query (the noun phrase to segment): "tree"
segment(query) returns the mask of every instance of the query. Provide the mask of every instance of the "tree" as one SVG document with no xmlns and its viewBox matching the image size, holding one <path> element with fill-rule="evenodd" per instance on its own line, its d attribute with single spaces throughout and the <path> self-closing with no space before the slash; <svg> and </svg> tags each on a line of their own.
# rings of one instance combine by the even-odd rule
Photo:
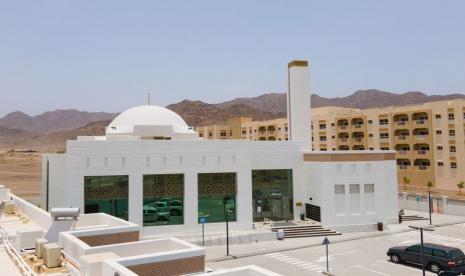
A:
<svg viewBox="0 0 465 276">
<path fill-rule="evenodd" d="M 459 190 L 459 194 L 461 194 L 461 191 L 464 187 L 465 189 L 465 182 L 463 181 L 459 181 L 461 182 L 457 183 L 457 186 Z"/>
<path fill-rule="evenodd" d="M 432 181 L 428 181 L 426 185 L 428 188 L 428 190 L 429 192 L 434 185 Z"/>
<path fill-rule="evenodd" d="M 406 190 L 408 184 L 411 182 L 409 178 L 405 176 L 404 176 L 403 180 L 404 184 L 404 190 Z"/>
</svg>

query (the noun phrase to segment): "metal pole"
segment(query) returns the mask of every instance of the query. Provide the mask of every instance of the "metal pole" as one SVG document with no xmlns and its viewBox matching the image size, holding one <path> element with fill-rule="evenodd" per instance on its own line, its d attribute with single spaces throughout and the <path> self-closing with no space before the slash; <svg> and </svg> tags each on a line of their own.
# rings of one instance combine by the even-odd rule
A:
<svg viewBox="0 0 465 276">
<path fill-rule="evenodd" d="M 328 248 L 328 244 L 326 244 L 326 265 L 327 271 L 329 274 L 329 261 Z"/>
<path fill-rule="evenodd" d="M 205 245 L 204 240 L 204 223 L 202 223 L 202 246 L 204 246 Z"/>
<path fill-rule="evenodd" d="M 432 204 L 431 200 L 432 201 L 431 197 L 431 193 L 432 192 L 428 191 L 428 195 L 429 209 L 429 222 L 431 226 L 432 224 L 432 205 L 431 202 Z"/>
<path fill-rule="evenodd" d="M 421 275 L 425 276 L 425 272 L 424 257 L 424 250 L 423 233 L 423 228 L 420 228 L 421 240 L 421 246 L 420 250 L 421 256 L 422 272 L 423 274 Z"/>
<path fill-rule="evenodd" d="M 226 238 L 227 252 L 227 256 L 229 256 L 229 225 L 228 220 L 229 222 L 229 215 L 226 211 Z"/>
<path fill-rule="evenodd" d="M 50 170 L 49 161 L 47 157 L 46 170 L 46 203 L 45 210 L 48 211 L 49 211 L 49 172 Z"/>
</svg>

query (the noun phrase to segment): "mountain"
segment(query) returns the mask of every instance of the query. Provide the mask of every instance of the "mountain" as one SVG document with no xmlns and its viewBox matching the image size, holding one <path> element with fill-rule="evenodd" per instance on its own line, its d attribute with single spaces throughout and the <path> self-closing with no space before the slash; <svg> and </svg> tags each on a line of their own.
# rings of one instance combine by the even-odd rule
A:
<svg viewBox="0 0 465 276">
<path fill-rule="evenodd" d="M 30 116 L 22 112 L 18 111 L 7 114 L 6 116 L 0 119 L 0 125 L 1 125 L 10 129 L 19 129 L 42 134 L 60 131 L 75 129 L 95 121 L 110 120 L 118 115 L 114 113 L 96 112 L 87 112 L 70 109 L 68 110 L 63 110 L 49 111 L 36 116 Z"/>
<path fill-rule="evenodd" d="M 193 101 L 185 100 L 179 103 L 167 106 L 167 108 L 179 114 L 186 122 L 189 126 L 198 126 L 224 123 L 227 119 L 235 117 L 251 117 L 255 120 L 264 120 L 284 117 L 286 113 L 277 113 L 262 111 L 243 103 L 236 103 L 222 107 L 214 104 L 210 104 L 199 101 Z"/>
<path fill-rule="evenodd" d="M 364 109 L 380 107 L 399 106 L 405 105 L 420 104 L 428 102 L 458 99 L 460 98 L 465 99 L 465 95 L 461 94 L 439 95 L 433 95 L 429 96 L 421 92 L 408 92 L 401 94 L 392 93 L 373 89 L 367 90 L 359 90 L 351 95 L 345 97 L 327 98 L 314 94 L 311 95 L 311 104 L 313 108 L 331 106 Z M 274 113 L 286 113 L 286 93 L 269 93 L 257 97 L 243 98 L 238 98 L 215 105 L 222 108 L 236 104 L 244 104 L 262 111 Z"/>
</svg>

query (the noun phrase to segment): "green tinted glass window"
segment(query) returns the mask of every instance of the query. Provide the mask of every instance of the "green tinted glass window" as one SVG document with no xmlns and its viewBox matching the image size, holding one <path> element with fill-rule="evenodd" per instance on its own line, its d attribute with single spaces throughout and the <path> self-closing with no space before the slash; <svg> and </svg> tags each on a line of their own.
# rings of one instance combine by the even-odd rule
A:
<svg viewBox="0 0 465 276">
<path fill-rule="evenodd" d="M 85 213 L 95 213 L 102 212 L 127 220 L 128 218 L 128 175 L 119 175 L 117 176 L 84 176 L 84 197 Z"/>
<path fill-rule="evenodd" d="M 143 206 L 142 210 L 143 214 L 143 226 L 149 226 L 166 225 L 183 224 L 184 206 L 184 174 L 158 174 L 156 175 L 143 175 Z"/>
<path fill-rule="evenodd" d="M 237 190 L 236 173 L 202 173 L 198 175 L 198 213 L 199 217 L 205 217 L 208 222 L 221 222 L 226 220 L 226 215 L 229 221 L 236 221 L 236 196 Z"/>
</svg>

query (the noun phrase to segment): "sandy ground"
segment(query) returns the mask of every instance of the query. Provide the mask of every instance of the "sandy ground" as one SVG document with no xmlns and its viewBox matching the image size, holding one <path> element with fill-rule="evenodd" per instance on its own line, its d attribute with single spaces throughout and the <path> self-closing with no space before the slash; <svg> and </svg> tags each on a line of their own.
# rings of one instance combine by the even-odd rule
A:
<svg viewBox="0 0 465 276">
<path fill-rule="evenodd" d="M 41 194 L 40 188 L 41 176 L 41 153 L 33 153 L 6 151 L 0 151 L 0 184 L 12 189 L 12 192 L 20 196 L 31 199 L 40 198 Z"/>
</svg>

